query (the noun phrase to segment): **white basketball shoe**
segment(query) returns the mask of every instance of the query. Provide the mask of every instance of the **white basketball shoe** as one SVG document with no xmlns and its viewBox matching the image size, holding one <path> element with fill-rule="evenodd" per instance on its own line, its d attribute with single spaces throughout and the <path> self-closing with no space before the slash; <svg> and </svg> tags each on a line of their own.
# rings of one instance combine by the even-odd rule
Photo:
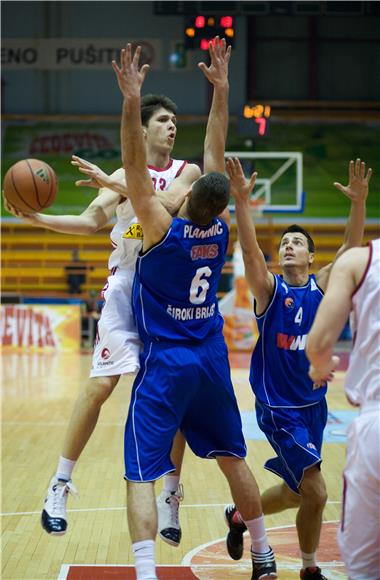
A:
<svg viewBox="0 0 380 580">
<path fill-rule="evenodd" d="M 158 524 L 158 532 L 163 541 L 175 547 L 178 547 L 180 543 L 182 534 L 179 519 L 179 505 L 184 497 L 183 486 L 180 484 L 177 492 L 170 492 L 163 490 L 157 498 Z"/>
<path fill-rule="evenodd" d="M 68 494 L 78 495 L 76 488 L 71 481 L 58 480 L 54 475 L 50 482 L 45 501 L 44 508 L 41 515 L 41 524 L 47 533 L 54 535 L 65 535 L 68 526 L 66 512 L 66 506 Z"/>
</svg>

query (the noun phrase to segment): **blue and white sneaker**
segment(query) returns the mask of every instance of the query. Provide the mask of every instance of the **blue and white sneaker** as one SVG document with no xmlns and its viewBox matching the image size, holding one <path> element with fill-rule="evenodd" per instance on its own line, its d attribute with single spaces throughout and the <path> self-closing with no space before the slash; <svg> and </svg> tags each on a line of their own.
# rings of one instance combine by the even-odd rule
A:
<svg viewBox="0 0 380 580">
<path fill-rule="evenodd" d="M 67 522 L 66 509 L 67 498 L 69 493 L 77 496 L 77 491 L 71 481 L 58 480 L 54 475 L 50 482 L 45 501 L 44 508 L 41 515 L 41 524 L 45 531 L 51 535 L 64 535 L 66 532 L 68 524 Z"/>
</svg>

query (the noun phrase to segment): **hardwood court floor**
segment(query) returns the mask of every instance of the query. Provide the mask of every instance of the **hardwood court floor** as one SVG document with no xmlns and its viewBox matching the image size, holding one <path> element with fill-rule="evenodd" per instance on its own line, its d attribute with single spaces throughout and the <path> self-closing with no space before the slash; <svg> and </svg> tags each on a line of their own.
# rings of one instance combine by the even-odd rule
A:
<svg viewBox="0 0 380 580">
<path fill-rule="evenodd" d="M 25 580 L 57 579 L 63 565 L 127 565 L 132 563 L 131 545 L 127 528 L 125 510 L 125 483 L 123 479 L 123 430 L 129 402 L 131 381 L 124 377 L 103 408 L 97 427 L 75 470 L 73 481 L 81 494 L 79 500 L 69 499 L 69 530 L 64 537 L 50 537 L 40 527 L 39 518 L 47 485 L 55 469 L 71 408 L 78 391 L 86 382 L 90 365 L 90 356 L 77 354 L 3 354 L 2 533 L 2 578 Z M 202 580 L 238 578 L 242 580 L 250 578 L 249 545 L 242 561 L 235 563 L 226 557 L 224 542 L 226 529 L 223 517 L 223 506 L 231 501 L 228 486 L 214 462 L 198 459 L 187 449 L 183 469 L 185 497 L 180 510 L 183 537 L 180 547 L 175 549 L 157 540 L 157 562 L 170 567 L 181 564 L 194 565 L 193 570 Z M 327 482 L 329 501 L 324 514 L 325 522 L 336 522 L 340 518 L 341 475 L 344 462 L 344 423 L 348 408 L 342 386 L 343 373 L 339 373 L 329 393 L 330 418 L 327 441 L 324 446 L 323 472 Z M 257 440 L 256 428 L 251 424 L 253 399 L 249 385 L 247 368 L 233 368 L 233 379 L 248 438 L 248 460 L 262 490 L 278 482 L 278 478 L 263 469 L 262 464 L 273 453 L 265 440 Z M 298 577 L 299 561 L 294 525 L 295 510 L 265 518 L 267 528 L 278 528 L 270 533 L 270 539 L 277 553 L 281 580 L 292 580 Z M 325 524 L 321 539 L 320 560 L 326 563 L 324 570 L 330 580 L 346 578 L 337 553 L 335 538 L 336 524 Z M 178 580 L 182 576 L 173 572 L 171 578 Z"/>
</svg>

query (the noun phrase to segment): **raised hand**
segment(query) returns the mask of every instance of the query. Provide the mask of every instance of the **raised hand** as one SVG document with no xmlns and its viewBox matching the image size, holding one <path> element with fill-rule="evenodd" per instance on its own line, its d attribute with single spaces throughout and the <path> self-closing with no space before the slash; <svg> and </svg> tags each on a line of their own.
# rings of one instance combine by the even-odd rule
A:
<svg viewBox="0 0 380 580">
<path fill-rule="evenodd" d="M 372 168 L 368 169 L 366 175 L 366 169 L 365 162 L 358 157 L 355 162 L 352 159 L 349 163 L 349 182 L 347 186 L 344 186 L 336 181 L 333 185 L 354 202 L 366 200 L 368 193 L 368 187 L 372 174 Z"/>
<path fill-rule="evenodd" d="M 220 40 L 218 35 L 214 40 L 209 43 L 210 66 L 208 66 L 202 62 L 198 63 L 198 66 L 202 71 L 208 80 L 215 86 L 228 84 L 228 67 L 231 55 L 231 46 L 227 47 L 225 39 Z"/>
<path fill-rule="evenodd" d="M 232 158 L 228 158 L 226 164 L 226 168 L 230 181 L 230 195 L 237 201 L 249 200 L 250 194 L 254 188 L 257 176 L 257 172 L 253 172 L 250 178 L 246 180 L 240 161 L 237 157 Z"/>
<path fill-rule="evenodd" d="M 112 66 L 115 72 L 120 90 L 125 98 L 139 95 L 141 87 L 144 81 L 146 74 L 150 68 L 148 64 L 145 64 L 139 69 L 139 60 L 141 52 L 141 46 L 137 46 L 137 47 L 132 58 L 132 46 L 129 42 L 126 48 L 121 50 L 120 57 L 120 68 L 116 62 L 117 61 L 112 61 Z"/>
</svg>

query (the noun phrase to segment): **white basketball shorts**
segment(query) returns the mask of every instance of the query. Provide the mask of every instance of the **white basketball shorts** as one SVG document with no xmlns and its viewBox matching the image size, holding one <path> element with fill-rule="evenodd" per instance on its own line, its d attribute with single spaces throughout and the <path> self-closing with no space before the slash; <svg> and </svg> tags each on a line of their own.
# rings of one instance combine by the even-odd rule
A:
<svg viewBox="0 0 380 580">
<path fill-rule="evenodd" d="M 104 304 L 98 324 L 93 356 L 92 366 L 90 377 L 111 376 L 135 373 L 139 370 L 139 356 L 141 345 L 132 314 L 131 294 L 134 275 L 134 270 L 117 270 L 115 274 L 109 276 L 103 290 Z"/>
<path fill-rule="evenodd" d="M 338 539 L 343 559 L 349 578 L 355 580 L 379 580 L 380 576 L 380 404 L 376 407 L 368 407 L 362 410 L 360 415 L 350 425 L 348 433 L 346 462 L 344 472 L 344 488 L 341 525 L 338 534 Z"/>
</svg>

